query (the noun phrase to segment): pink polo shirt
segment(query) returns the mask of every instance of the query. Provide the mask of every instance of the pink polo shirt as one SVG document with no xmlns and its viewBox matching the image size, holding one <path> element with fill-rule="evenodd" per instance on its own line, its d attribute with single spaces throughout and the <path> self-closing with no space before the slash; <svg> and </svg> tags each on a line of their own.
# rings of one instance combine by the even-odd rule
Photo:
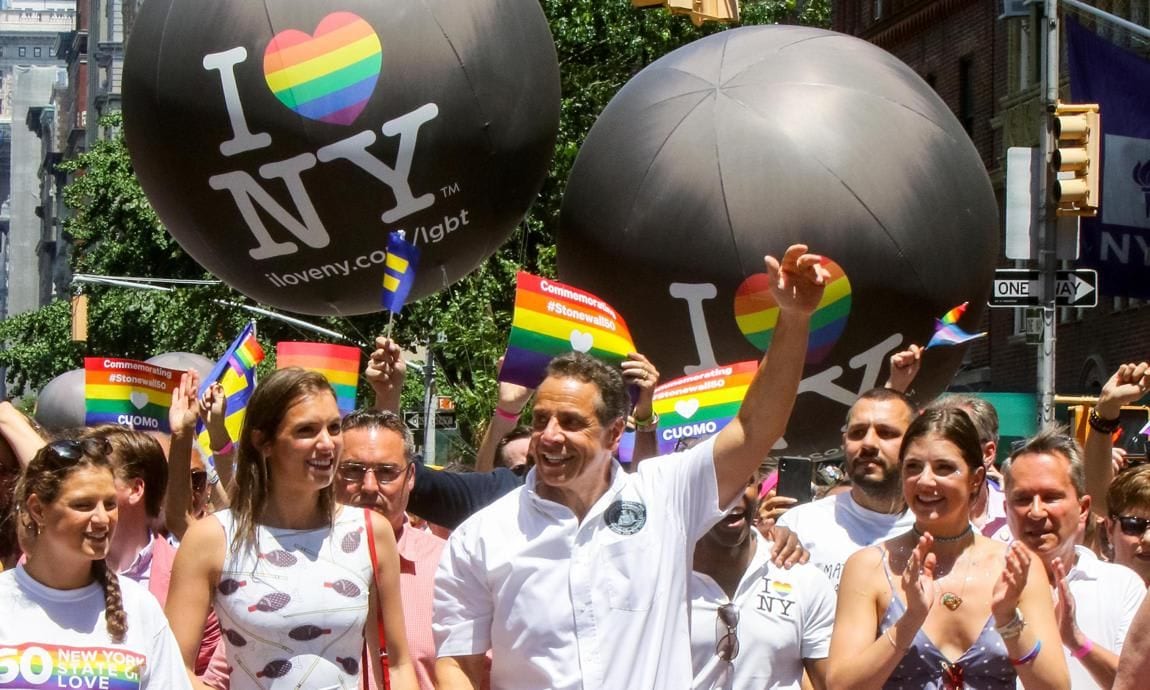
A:
<svg viewBox="0 0 1150 690">
<path fill-rule="evenodd" d="M 446 544 L 444 540 L 429 532 L 414 528 L 405 520 L 403 530 L 397 541 L 397 548 L 400 559 L 400 582 L 404 611 L 404 621 L 409 650 L 421 690 L 434 690 L 434 667 L 436 659 L 436 649 L 432 631 L 432 616 L 434 601 L 434 580 L 441 553 Z"/>
</svg>

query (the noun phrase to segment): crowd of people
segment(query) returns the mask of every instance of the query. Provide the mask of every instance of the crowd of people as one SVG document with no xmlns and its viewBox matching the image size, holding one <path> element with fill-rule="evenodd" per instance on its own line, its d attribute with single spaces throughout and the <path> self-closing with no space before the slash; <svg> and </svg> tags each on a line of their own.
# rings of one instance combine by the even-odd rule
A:
<svg viewBox="0 0 1150 690">
<path fill-rule="evenodd" d="M 922 362 L 917 345 L 893 356 L 889 385 L 863 393 L 849 409 L 842 432 L 843 476 L 824 496 L 803 504 L 780 494 L 768 455 L 785 432 L 800 383 L 810 323 L 828 277 L 819 257 L 797 244 L 765 264 L 779 315 L 772 341 L 735 418 L 710 438 L 693 440 L 671 455 L 656 455 L 655 363 L 637 352 L 617 367 L 578 352 L 554 358 L 536 390 L 503 382 L 472 472 L 441 471 L 422 464 L 398 412 L 405 371 L 398 345 L 380 337 L 364 374 L 376 394 L 372 405 L 341 417 L 332 386 L 320 374 L 290 367 L 264 378 L 249 399 L 240 438 L 228 437 L 224 392 L 188 371 L 172 399 L 169 436 L 110 426 L 43 433 L 9 403 L 0 403 L 0 493 L 10 515 L 0 533 L 0 595 L 13 615 L 0 616 L 0 687 L 504 689 L 999 688 L 1137 688 L 1150 669 L 1150 463 L 1113 448 L 1120 410 L 1150 393 L 1150 364 L 1123 364 L 1104 386 L 1089 419 L 1085 444 L 1053 426 L 1017 445 L 1001 464 L 995 407 L 975 396 L 949 395 L 921 406 L 905 395 Z M 614 457 L 624 434 L 634 434 L 634 455 L 626 466 Z M 194 442 L 199 423 L 208 431 L 210 458 Z"/>
</svg>

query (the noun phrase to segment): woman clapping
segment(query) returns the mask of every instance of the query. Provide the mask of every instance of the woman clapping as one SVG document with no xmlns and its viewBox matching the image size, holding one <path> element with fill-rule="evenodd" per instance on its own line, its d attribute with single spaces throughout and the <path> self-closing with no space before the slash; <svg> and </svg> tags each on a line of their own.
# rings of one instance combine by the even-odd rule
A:
<svg viewBox="0 0 1150 690">
<path fill-rule="evenodd" d="M 1018 542 L 1009 547 L 979 535 L 970 525 L 970 504 L 985 478 L 977 432 L 965 411 L 949 409 L 928 409 L 909 426 L 900 449 L 904 497 L 916 519 L 912 531 L 854 555 L 848 560 L 841 580 L 830 654 L 829 688 L 908 688 L 938 690 L 956 690 L 968 687 L 995 690 L 1015 689 L 1017 677 L 1025 688 L 1069 688 L 1069 681 L 1054 618 L 1049 588 L 1040 563 Z"/>
</svg>

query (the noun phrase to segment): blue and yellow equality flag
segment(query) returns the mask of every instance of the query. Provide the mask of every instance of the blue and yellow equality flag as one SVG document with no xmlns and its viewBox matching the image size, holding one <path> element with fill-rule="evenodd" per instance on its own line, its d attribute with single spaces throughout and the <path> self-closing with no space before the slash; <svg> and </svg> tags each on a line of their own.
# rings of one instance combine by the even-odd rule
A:
<svg viewBox="0 0 1150 690">
<path fill-rule="evenodd" d="M 225 424 L 230 437 L 234 442 L 239 440 L 247 404 L 256 384 L 255 366 L 264 359 L 265 353 L 256 338 L 254 322 L 249 322 L 217 362 L 210 373 L 201 383 L 199 393 L 201 397 L 211 384 L 218 382 L 222 386 L 227 399 Z M 200 421 L 197 426 L 197 441 L 206 454 L 212 454 L 207 432 Z"/>
<path fill-rule="evenodd" d="M 401 310 L 414 283 L 420 252 L 415 245 L 406 241 L 402 231 L 393 231 L 389 235 L 381 301 L 382 306 L 394 314 Z"/>
</svg>

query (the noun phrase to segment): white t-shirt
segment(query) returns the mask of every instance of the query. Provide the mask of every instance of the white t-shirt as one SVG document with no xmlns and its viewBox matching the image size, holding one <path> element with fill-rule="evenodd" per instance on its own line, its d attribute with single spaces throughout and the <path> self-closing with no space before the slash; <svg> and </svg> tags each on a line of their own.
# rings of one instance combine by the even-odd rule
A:
<svg viewBox="0 0 1150 690">
<path fill-rule="evenodd" d="M 1096 644 L 1116 654 L 1120 654 L 1130 623 L 1146 595 L 1146 587 L 1142 580 L 1133 570 L 1121 565 L 1100 561 L 1093 552 L 1083 546 L 1076 546 L 1077 563 L 1068 575 L 1070 589 L 1075 601 L 1076 622 L 1084 635 Z M 1101 688 L 1081 662 L 1071 657 L 1071 652 L 1063 645 L 1070 674 L 1071 687 L 1075 690 Z"/>
<path fill-rule="evenodd" d="M 0 618 L 0 688 L 92 688 L 114 690 L 178 690 L 191 688 L 176 642 L 158 602 L 147 590 L 127 578 L 119 578 L 128 629 L 123 643 L 113 642 L 106 631 L 103 587 L 97 583 L 75 590 L 50 589 L 33 580 L 21 565 L 14 570 L 0 573 L 0 597 L 5 613 Z"/>
<path fill-rule="evenodd" d="M 893 514 L 875 512 L 858 505 L 849 491 L 789 509 L 778 519 L 777 524 L 795 531 L 800 543 L 811 552 L 810 563 L 819 566 L 830 580 L 837 592 L 845 561 L 858 550 L 899 535 L 911 529 L 914 523 L 914 515 L 909 511 Z"/>
<path fill-rule="evenodd" d="M 683 690 L 691 677 L 687 582 L 694 543 L 721 518 L 712 455 L 713 441 L 705 442 L 686 452 L 643 461 L 636 474 L 627 474 L 614 462 L 610 486 L 580 523 L 569 509 L 536 494 L 536 471 L 529 472 L 526 484 L 473 515 L 451 535 L 437 571 L 433 628 L 439 657 L 472 655 L 492 651 L 491 686 L 500 690 L 610 690 L 628 688 Z"/>
<path fill-rule="evenodd" d="M 758 543 L 756 551 L 736 590 L 734 601 L 740 612 L 737 628 L 740 652 L 731 662 L 722 661 L 716 652 L 721 637 L 727 633 L 727 627 L 718 624 L 718 608 L 730 601 L 721 587 L 708 575 L 693 571 L 690 583 L 692 653 L 694 673 L 692 688 L 696 690 L 756 690 L 801 688 L 802 659 L 820 659 L 828 656 L 836 603 L 834 588 L 821 570 L 809 564 L 796 565 L 787 571 L 770 563 L 770 544 L 753 528 L 751 533 Z"/>
</svg>

